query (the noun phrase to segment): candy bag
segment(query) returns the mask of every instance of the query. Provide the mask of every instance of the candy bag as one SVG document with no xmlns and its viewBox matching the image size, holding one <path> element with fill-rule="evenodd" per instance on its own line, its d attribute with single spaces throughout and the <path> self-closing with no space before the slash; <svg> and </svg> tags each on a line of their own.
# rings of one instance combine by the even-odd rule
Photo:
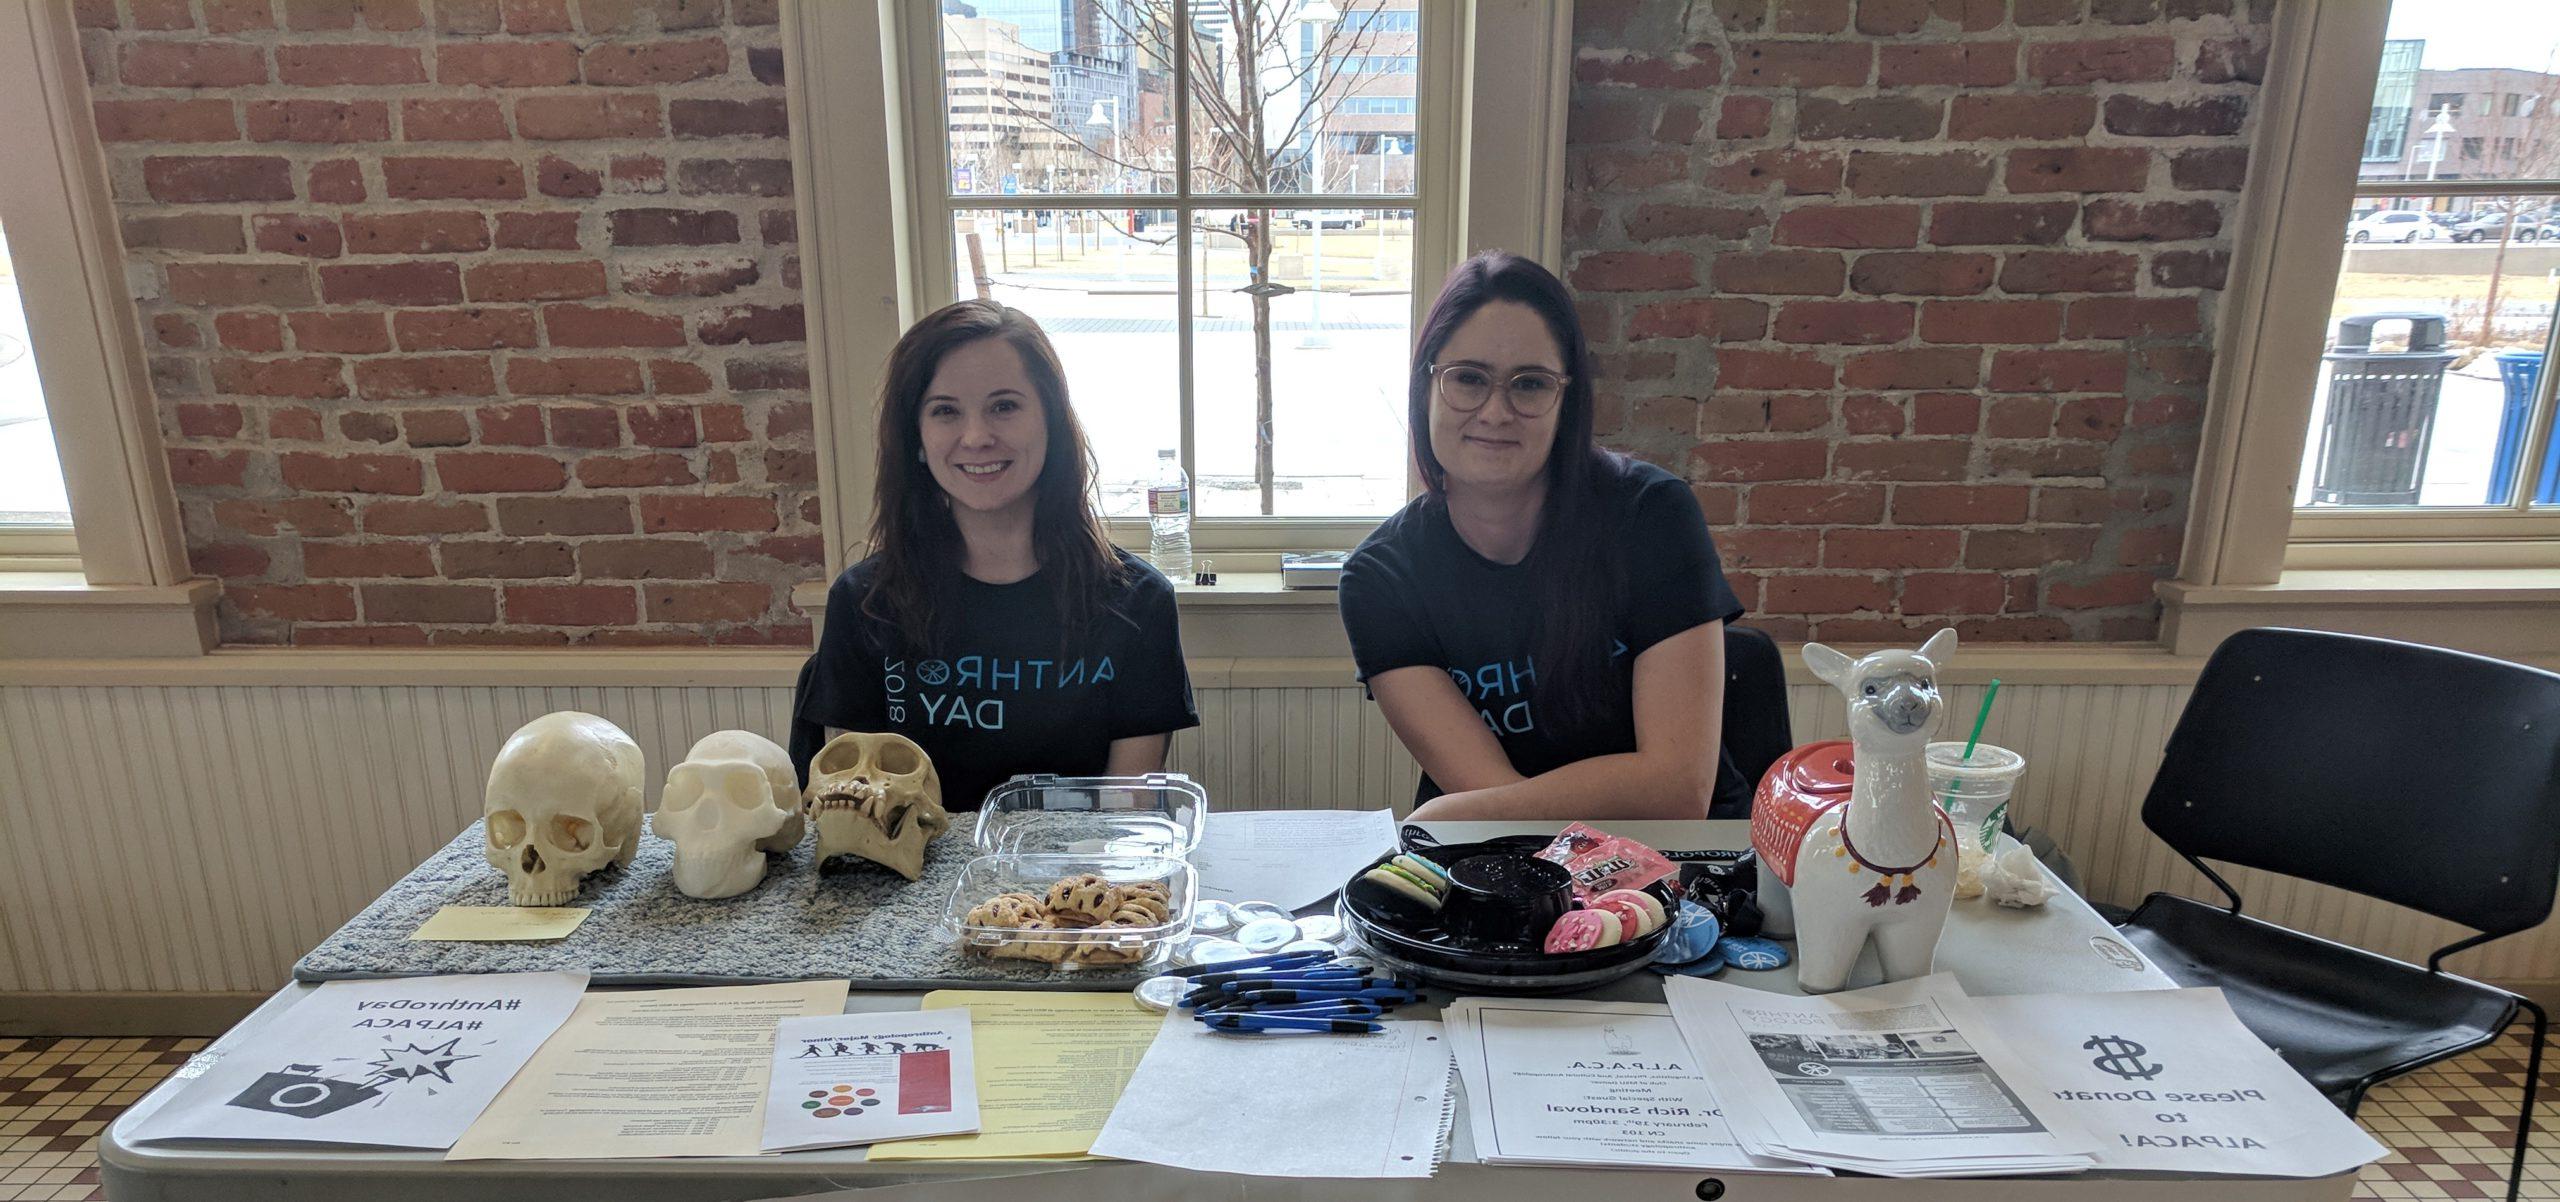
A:
<svg viewBox="0 0 2560 1202">
<path fill-rule="evenodd" d="M 1587 902 L 1589 898 L 1614 889 L 1641 889 L 1678 871 L 1677 865 L 1653 849 L 1633 840 L 1607 834 L 1578 822 L 1566 828 L 1547 846 L 1535 855 L 1563 866 L 1572 875 L 1576 897 Z"/>
</svg>

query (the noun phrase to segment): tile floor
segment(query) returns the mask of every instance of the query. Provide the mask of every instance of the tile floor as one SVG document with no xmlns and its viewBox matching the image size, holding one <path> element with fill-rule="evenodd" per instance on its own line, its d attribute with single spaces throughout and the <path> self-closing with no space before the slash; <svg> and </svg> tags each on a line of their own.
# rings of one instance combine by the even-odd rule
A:
<svg viewBox="0 0 2560 1202">
<path fill-rule="evenodd" d="M 207 1042 L 201 1038 L 0 1039 L 0 1201 L 102 1199 L 95 1157 L 96 1138 L 113 1116 L 148 1091 Z M 2395 1153 L 2363 1171 L 2355 1197 L 2385 1199 L 2503 1198 L 2511 1140 L 2513 1110 L 2525 1065 L 2523 1036 L 2511 1036 L 2492 1047 L 2401 1079 L 2369 1095 L 2359 1120 Z M 2530 1154 L 2523 1198 L 2560 1201 L 2560 1134 L 2539 1138 Z M 2536 1129 L 2547 1133 L 2560 1123 L 2560 1055 L 2547 1054 Z"/>
</svg>

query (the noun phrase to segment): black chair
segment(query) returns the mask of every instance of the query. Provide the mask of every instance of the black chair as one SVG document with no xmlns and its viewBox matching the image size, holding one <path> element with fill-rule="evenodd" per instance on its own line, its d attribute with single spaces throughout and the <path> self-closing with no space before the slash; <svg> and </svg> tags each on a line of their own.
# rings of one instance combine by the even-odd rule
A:
<svg viewBox="0 0 2560 1202">
<path fill-rule="evenodd" d="M 1783 658 L 1774 639 L 1762 630 L 1726 625 L 1724 635 L 1726 679 L 1722 704 L 1721 744 L 1747 784 L 1755 789 L 1770 767 L 1793 747 Z M 1717 817 L 1749 817 L 1747 806 L 1741 814 L 1713 814 Z"/>
<path fill-rule="evenodd" d="M 2443 649 L 2351 635 L 2257 628 L 2231 636 L 2212 654 L 2170 740 L 2143 809 L 2143 823 L 2224 892 L 2228 908 L 2155 892 L 2123 923 L 2124 934 L 2182 986 L 2220 986 L 2243 1022 L 2350 1115 L 2373 1085 L 2491 1042 L 2524 1010 L 2532 1015 L 2533 1041 L 2522 1088 L 2508 1198 L 2515 1198 L 2527 1147 L 2548 1017 L 2532 1000 L 2442 970 L 2449 954 L 2538 925 L 2551 913 L 2560 876 L 2560 674 Z M 2421 911 L 2480 932 L 2435 951 L 2424 968 L 2241 915 L 2242 899 L 2206 858 L 2310 880 Z"/>
</svg>

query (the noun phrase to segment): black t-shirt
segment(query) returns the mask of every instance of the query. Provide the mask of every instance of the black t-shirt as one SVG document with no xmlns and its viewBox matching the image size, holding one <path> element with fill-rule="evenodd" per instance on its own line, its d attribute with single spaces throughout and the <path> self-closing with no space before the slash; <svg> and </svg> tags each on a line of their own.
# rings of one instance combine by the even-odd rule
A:
<svg viewBox="0 0 2560 1202">
<path fill-rule="evenodd" d="M 1443 669 L 1496 735 L 1515 771 L 1530 777 L 1585 758 L 1636 751 L 1631 678 L 1635 659 L 1658 642 L 1707 622 L 1737 619 L 1743 610 L 1724 576 L 1700 508 L 1686 484 L 1658 467 L 1631 460 L 1601 475 L 1603 521 L 1621 558 L 1625 587 L 1609 623 L 1614 639 L 1589 653 L 1607 660 L 1614 684 L 1598 711 L 1563 729 L 1537 711 L 1534 653 L 1541 634 L 1539 581 L 1529 564 L 1505 565 L 1490 561 L 1463 543 L 1439 500 L 1419 497 L 1373 532 L 1351 556 L 1341 577 L 1339 603 L 1362 681 L 1397 668 L 1424 665 Z M 1748 812 L 1748 785 L 1722 751 L 1712 812 L 1718 816 Z M 1425 773 L 1417 802 L 1444 791 Z"/>
<path fill-rule="evenodd" d="M 935 763 L 947 809 L 976 810 L 990 790 L 1015 774 L 1098 775 L 1106 769 L 1110 742 L 1199 725 L 1180 642 L 1173 588 L 1160 574 L 1125 551 L 1116 551 L 1125 575 L 1085 629 L 1062 638 L 1054 589 L 1046 571 L 1004 586 L 960 576 L 951 585 L 939 647 L 910 647 L 895 627 L 861 612 L 877 558 L 852 565 L 831 586 L 817 664 L 795 707 L 801 720 L 852 731 L 901 733 L 918 743 Z"/>
</svg>

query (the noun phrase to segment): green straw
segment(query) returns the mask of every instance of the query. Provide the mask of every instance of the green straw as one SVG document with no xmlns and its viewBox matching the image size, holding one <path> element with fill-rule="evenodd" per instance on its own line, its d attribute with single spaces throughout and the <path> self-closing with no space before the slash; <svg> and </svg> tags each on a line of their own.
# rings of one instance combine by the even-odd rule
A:
<svg viewBox="0 0 2560 1202">
<path fill-rule="evenodd" d="M 1959 763 L 1968 763 L 1975 750 L 2002 682 L 1999 678 L 1992 678 L 1989 683 L 1977 718 Z M 1940 801 L 1941 810 L 1946 809 L 1950 803 L 1956 787 L 1952 785 Z"/>
</svg>

